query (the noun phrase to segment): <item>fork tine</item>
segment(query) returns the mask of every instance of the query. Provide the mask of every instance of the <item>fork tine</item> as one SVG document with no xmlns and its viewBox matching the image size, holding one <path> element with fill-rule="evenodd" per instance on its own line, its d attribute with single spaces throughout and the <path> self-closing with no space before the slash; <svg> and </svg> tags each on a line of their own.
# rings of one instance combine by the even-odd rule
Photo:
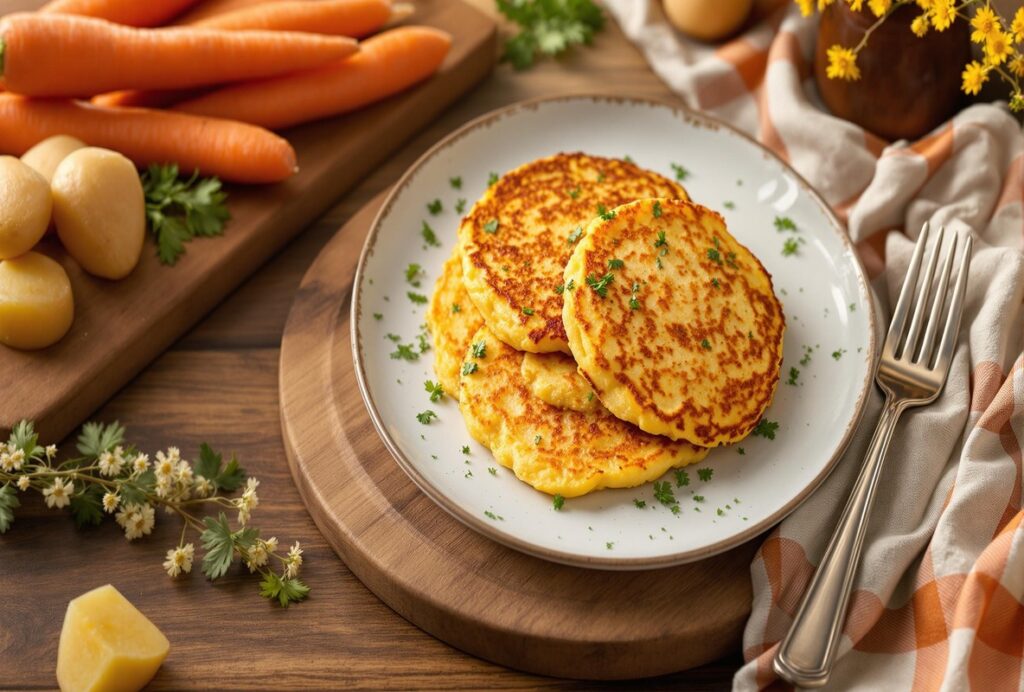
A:
<svg viewBox="0 0 1024 692">
<path fill-rule="evenodd" d="M 956 253 L 958 242 L 958 238 L 955 231 L 939 276 L 939 283 L 934 297 L 930 314 L 920 348 L 920 354 L 914 362 L 918 363 L 926 367 L 930 366 L 935 345 L 940 319 L 942 315 L 948 288 L 949 280 L 953 270 L 953 263 Z M 937 243 L 936 253 L 940 250 Z"/>
<path fill-rule="evenodd" d="M 912 297 L 929 232 L 929 224 L 925 221 L 918 239 L 912 257 L 889 328 L 884 346 L 884 351 L 894 358 L 898 347 L 903 335 L 907 317 L 911 306 Z"/>
<path fill-rule="evenodd" d="M 918 339 L 922 330 L 928 309 L 933 279 L 941 250 L 945 230 L 944 226 L 940 226 L 939 231 L 932 246 L 925 269 L 924 275 L 918 285 L 917 295 L 913 308 L 911 322 L 905 343 L 900 352 L 900 357 L 911 360 L 917 349 Z"/>
<path fill-rule="evenodd" d="M 956 282 L 950 303 L 948 315 L 938 353 L 934 370 L 942 372 L 943 381 L 948 373 L 959 330 L 972 250 L 973 240 L 969 235 L 966 240 Z"/>
</svg>

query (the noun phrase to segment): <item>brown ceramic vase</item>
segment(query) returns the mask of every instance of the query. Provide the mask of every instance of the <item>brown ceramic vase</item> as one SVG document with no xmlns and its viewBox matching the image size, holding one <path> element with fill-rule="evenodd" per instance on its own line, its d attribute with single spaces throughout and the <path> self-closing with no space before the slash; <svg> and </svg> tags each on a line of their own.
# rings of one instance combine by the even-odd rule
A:
<svg viewBox="0 0 1024 692">
<path fill-rule="evenodd" d="M 840 0 L 824 10 L 821 17 L 814 61 L 814 74 L 822 100 L 833 114 L 855 123 L 886 140 L 919 138 L 952 116 L 963 102 L 960 90 L 961 73 L 971 54 L 968 23 L 959 19 L 943 33 L 931 29 L 922 39 L 910 32 L 910 23 L 922 11 L 915 6 L 905 6 L 897 10 L 873 32 L 857 59 L 862 77 L 857 81 L 830 79 L 826 75 L 828 47 L 837 44 L 848 47 L 856 46 L 876 18 L 868 10 L 856 11 Z"/>
</svg>

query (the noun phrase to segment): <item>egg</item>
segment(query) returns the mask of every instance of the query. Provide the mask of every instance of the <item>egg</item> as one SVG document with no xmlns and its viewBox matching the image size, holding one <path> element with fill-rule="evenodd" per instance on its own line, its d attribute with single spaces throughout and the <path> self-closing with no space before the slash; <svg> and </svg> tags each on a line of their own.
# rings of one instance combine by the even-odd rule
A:
<svg viewBox="0 0 1024 692">
<path fill-rule="evenodd" d="M 665 13 L 671 24 L 680 31 L 694 38 L 705 41 L 717 41 L 732 35 L 743 25 L 750 13 L 753 5 L 753 0 L 664 0 L 663 4 Z"/>
</svg>

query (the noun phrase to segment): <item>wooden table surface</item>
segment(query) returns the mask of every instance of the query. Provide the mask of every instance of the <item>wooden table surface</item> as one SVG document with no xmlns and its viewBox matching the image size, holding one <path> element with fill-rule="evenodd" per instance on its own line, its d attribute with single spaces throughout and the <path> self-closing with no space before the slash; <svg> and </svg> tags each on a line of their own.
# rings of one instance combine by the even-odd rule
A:
<svg viewBox="0 0 1024 692">
<path fill-rule="evenodd" d="M 547 95 L 600 91 L 624 95 L 671 98 L 671 94 L 611 21 L 592 46 L 559 61 L 544 61 L 528 72 L 516 73 L 506 64 L 331 209 L 93 416 L 94 420 L 123 422 L 130 440 L 149 453 L 173 444 L 188 458 L 194 458 L 201 442 L 238 455 L 246 469 L 261 480 L 260 503 L 252 523 L 285 543 L 301 540 L 306 555 L 303 577 L 312 590 L 309 601 L 285 610 L 258 598 L 257 581 L 239 567 L 214 585 L 196 571 L 172 582 L 160 568 L 166 550 L 178 540 L 178 520 L 160 513 L 154 535 L 128 544 L 114 522 L 77 531 L 67 513 L 47 510 L 38 498 L 27 498 L 11 530 L 0 541 L 0 689 L 52 689 L 58 637 L 66 602 L 87 589 L 112 582 L 169 636 L 172 652 L 151 688 L 180 689 L 388 687 L 410 689 L 575 687 L 577 683 L 525 675 L 464 654 L 418 630 L 376 599 L 330 550 L 304 509 L 286 467 L 278 419 L 278 358 L 281 333 L 297 285 L 321 247 L 360 206 L 394 182 L 418 156 L 441 137 L 477 115 L 518 100 Z M 733 657 L 673 676 L 647 682 L 651 686 L 698 690 L 727 688 L 741 660 L 738 650 Z M 472 0 L 492 13 L 492 0 Z M 202 252 L 201 240 L 189 252 Z"/>
</svg>

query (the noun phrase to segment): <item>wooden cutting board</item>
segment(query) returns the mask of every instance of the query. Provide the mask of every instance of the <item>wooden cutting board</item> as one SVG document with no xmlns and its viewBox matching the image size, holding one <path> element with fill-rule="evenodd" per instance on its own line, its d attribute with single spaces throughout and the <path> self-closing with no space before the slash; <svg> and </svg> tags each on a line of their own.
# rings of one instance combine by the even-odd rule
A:
<svg viewBox="0 0 1024 692">
<path fill-rule="evenodd" d="M 222 238 L 193 240 L 175 267 L 165 267 L 156 260 L 155 248 L 148 240 L 140 264 L 126 280 L 111 282 L 86 275 L 51 238 L 41 249 L 62 263 L 70 276 L 75 298 L 75 321 L 68 335 L 54 347 L 36 352 L 21 352 L 0 346 L 0 435 L 23 418 L 34 420 L 43 440 L 60 440 L 306 226 L 404 142 L 489 73 L 497 56 L 496 29 L 493 20 L 460 0 L 418 0 L 414 17 L 406 21 L 444 29 L 453 35 L 453 47 L 439 73 L 415 89 L 354 114 L 310 124 L 284 133 L 297 150 L 300 172 L 284 184 L 229 188 L 229 207 L 232 217 Z M 0 14 L 37 7 L 40 0 L 1 0 Z"/>
<path fill-rule="evenodd" d="M 279 382 L 282 430 L 291 471 L 309 512 L 332 547 L 358 577 L 389 606 L 427 632 L 467 652 L 504 665 L 546 675 L 592 679 L 620 679 L 660 675 L 700 665 L 739 648 L 743 627 L 751 606 L 750 563 L 760 539 L 703 561 L 666 569 L 632 572 L 587 570 L 550 563 L 506 548 L 466 528 L 423 495 L 390 456 L 374 429 L 358 391 L 353 369 L 349 319 L 353 273 L 368 229 L 383 200 L 383 194 L 357 213 L 327 244 L 302 281 L 286 324 L 281 350 Z"/>
</svg>

